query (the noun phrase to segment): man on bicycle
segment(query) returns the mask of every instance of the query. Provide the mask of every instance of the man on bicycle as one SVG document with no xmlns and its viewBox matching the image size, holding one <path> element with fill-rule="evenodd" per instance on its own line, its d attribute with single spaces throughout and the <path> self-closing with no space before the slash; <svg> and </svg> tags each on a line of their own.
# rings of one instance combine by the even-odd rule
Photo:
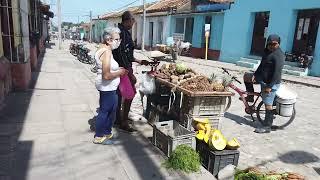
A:
<svg viewBox="0 0 320 180">
<path fill-rule="evenodd" d="M 273 106 L 274 100 L 276 96 L 276 92 L 280 87 L 282 71 L 284 64 L 285 59 L 285 55 L 280 47 L 280 37 L 277 35 L 270 35 L 267 40 L 266 46 L 262 60 L 258 68 L 255 73 L 246 73 L 244 76 L 244 80 L 247 92 L 254 92 L 253 83 L 257 83 L 261 85 L 261 95 L 266 108 L 265 120 L 263 124 L 262 123 L 263 127 L 255 129 L 255 133 L 270 133 L 273 122 L 274 117 L 273 110 Z M 246 101 L 253 102 L 253 96 L 248 96 Z"/>
</svg>

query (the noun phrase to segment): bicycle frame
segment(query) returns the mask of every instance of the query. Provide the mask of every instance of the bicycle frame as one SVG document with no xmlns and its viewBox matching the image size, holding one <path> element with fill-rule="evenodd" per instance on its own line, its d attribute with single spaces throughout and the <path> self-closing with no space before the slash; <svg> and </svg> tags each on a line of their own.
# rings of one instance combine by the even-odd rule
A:
<svg viewBox="0 0 320 180">
<path fill-rule="evenodd" d="M 239 94 L 245 106 L 245 111 L 246 113 L 251 115 L 251 116 L 253 120 L 252 114 L 256 113 L 256 108 L 255 108 L 259 98 L 261 97 L 261 94 L 256 92 L 250 93 L 252 92 L 247 92 L 239 88 L 232 83 L 231 82 L 228 86 Z M 249 95 L 255 96 L 257 97 L 254 101 L 254 103 L 250 106 L 246 99 L 246 97 Z"/>
</svg>

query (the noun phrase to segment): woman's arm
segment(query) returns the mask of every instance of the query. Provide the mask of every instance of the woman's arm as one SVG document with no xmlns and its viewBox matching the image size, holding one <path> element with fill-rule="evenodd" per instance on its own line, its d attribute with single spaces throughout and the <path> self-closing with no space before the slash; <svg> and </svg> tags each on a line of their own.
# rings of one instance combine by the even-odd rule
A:
<svg viewBox="0 0 320 180">
<path fill-rule="evenodd" d="M 111 80 L 123 75 L 127 73 L 127 71 L 125 69 L 121 68 L 117 71 L 115 72 L 111 72 L 111 58 L 112 52 L 109 50 L 107 50 L 103 53 L 102 58 L 102 77 L 107 80 Z"/>
</svg>

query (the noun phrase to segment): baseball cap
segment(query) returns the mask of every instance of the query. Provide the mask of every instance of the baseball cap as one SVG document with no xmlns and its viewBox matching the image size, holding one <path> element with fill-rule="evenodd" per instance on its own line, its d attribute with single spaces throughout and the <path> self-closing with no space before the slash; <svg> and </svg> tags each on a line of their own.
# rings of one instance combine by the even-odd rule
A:
<svg viewBox="0 0 320 180">
<path fill-rule="evenodd" d="M 274 41 L 278 42 L 280 45 L 281 39 L 278 35 L 274 34 L 271 35 L 270 34 L 267 40 L 267 44 L 269 44 L 273 42 Z"/>
</svg>

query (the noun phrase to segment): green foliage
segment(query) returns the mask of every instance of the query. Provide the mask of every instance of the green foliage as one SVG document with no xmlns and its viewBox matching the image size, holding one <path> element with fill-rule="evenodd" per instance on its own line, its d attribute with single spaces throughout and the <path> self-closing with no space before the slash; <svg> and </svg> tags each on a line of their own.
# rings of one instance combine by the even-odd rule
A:
<svg viewBox="0 0 320 180">
<path fill-rule="evenodd" d="M 240 171 L 238 170 L 235 175 L 235 180 L 267 180 L 267 178 L 263 175 L 257 174 L 253 172 Z"/>
<path fill-rule="evenodd" d="M 184 74 L 188 69 L 183 63 L 179 63 L 177 64 L 176 65 L 176 71 L 180 74 Z"/>
<path fill-rule="evenodd" d="M 198 153 L 193 149 L 189 146 L 185 145 L 179 145 L 172 153 L 168 160 L 164 163 L 167 168 L 171 168 L 175 170 L 180 170 L 188 173 L 193 172 L 198 172 L 200 169 L 201 164 L 200 163 L 200 157 Z"/>
<path fill-rule="evenodd" d="M 260 173 L 252 172 L 245 170 L 237 170 L 236 174 L 235 175 L 235 180 L 280 180 L 284 179 L 287 175 L 286 173 L 282 174 L 270 175 Z"/>
</svg>

